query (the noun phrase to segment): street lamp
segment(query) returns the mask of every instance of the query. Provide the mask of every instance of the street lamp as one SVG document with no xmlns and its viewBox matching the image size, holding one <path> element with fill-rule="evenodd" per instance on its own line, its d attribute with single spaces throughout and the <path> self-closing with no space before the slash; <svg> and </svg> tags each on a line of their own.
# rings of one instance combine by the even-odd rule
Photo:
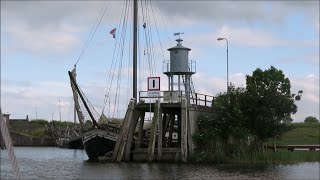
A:
<svg viewBox="0 0 320 180">
<path fill-rule="evenodd" d="M 229 78 L 228 77 L 228 40 L 225 38 L 217 38 L 218 41 L 225 40 L 226 40 L 227 44 L 227 94 L 228 92 Z"/>
<path fill-rule="evenodd" d="M 37 107 L 35 107 L 36 113 L 36 121 L 37 119 Z"/>
</svg>

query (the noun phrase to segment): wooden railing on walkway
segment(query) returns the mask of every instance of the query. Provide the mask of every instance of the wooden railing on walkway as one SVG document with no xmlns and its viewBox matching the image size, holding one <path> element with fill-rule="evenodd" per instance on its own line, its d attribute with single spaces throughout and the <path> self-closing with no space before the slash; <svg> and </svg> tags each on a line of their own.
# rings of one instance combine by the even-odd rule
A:
<svg viewBox="0 0 320 180">
<path fill-rule="evenodd" d="M 161 103 L 181 103 L 182 98 L 186 96 L 184 95 L 187 94 L 183 91 L 159 91 L 159 95 L 157 96 L 150 96 L 148 95 L 148 91 L 139 91 L 139 101 L 143 101 L 147 103 L 154 103 L 158 98 Z M 211 107 L 213 102 L 214 102 L 214 96 L 198 93 L 194 93 L 190 98 L 190 104 L 196 105 L 203 106 Z M 168 94 L 171 94 L 171 96 L 168 96 Z"/>
<path fill-rule="evenodd" d="M 276 149 L 288 149 L 286 150 L 293 152 L 296 148 L 296 150 L 298 149 L 302 150 L 305 149 L 307 150 L 308 148 L 310 152 L 311 151 L 320 150 L 320 145 L 278 145 L 277 144 Z M 274 146 L 267 146 L 268 149 L 274 149 Z"/>
</svg>

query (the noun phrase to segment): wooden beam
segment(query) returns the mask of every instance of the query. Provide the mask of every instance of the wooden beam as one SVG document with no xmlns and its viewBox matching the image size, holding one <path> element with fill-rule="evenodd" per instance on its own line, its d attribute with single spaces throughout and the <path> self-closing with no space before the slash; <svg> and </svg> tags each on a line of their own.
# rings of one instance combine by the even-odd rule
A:
<svg viewBox="0 0 320 180">
<path fill-rule="evenodd" d="M 169 132 L 168 143 L 169 147 L 171 147 L 172 141 L 173 130 L 174 128 L 175 114 L 171 114 L 169 119 L 170 123 Z"/>
<path fill-rule="evenodd" d="M 122 123 L 121 129 L 113 152 L 112 161 L 120 161 L 122 160 L 122 156 L 125 144 L 123 143 L 126 141 L 127 137 L 128 130 L 131 118 L 132 118 L 132 114 L 134 109 L 135 101 L 134 99 L 131 99 L 128 106 L 125 117 Z"/>
<path fill-rule="evenodd" d="M 159 108 L 158 117 L 158 152 L 157 156 L 158 154 L 157 160 L 160 161 L 161 161 L 162 157 L 162 144 L 163 128 L 163 124 L 162 113 L 161 108 Z"/>
<path fill-rule="evenodd" d="M 188 141 L 188 149 L 189 155 L 192 155 L 194 152 L 194 144 L 195 144 L 192 137 L 193 137 L 193 136 L 195 132 L 195 125 L 197 117 L 197 112 L 192 109 L 193 110 L 188 109 L 187 112 L 187 119 L 188 133 L 187 131 L 188 135 L 187 137 Z"/>
<path fill-rule="evenodd" d="M 131 148 L 133 137 L 134 131 L 136 127 L 140 114 L 140 112 L 138 111 L 133 111 L 132 120 L 130 120 L 129 129 L 129 131 L 127 137 L 127 141 L 125 143 L 125 159 L 123 160 L 127 161 L 130 161 L 130 156 Z"/>
<path fill-rule="evenodd" d="M 139 124 L 139 128 L 138 139 L 137 146 L 135 147 L 140 148 L 141 146 L 142 137 L 143 133 L 143 129 L 145 117 L 145 112 L 141 112 L 140 120 Z"/>
<path fill-rule="evenodd" d="M 157 100 L 155 104 L 154 113 L 152 120 L 151 126 L 150 129 L 150 134 L 148 150 L 148 162 L 152 162 L 154 157 L 154 152 L 156 136 L 157 126 L 158 118 L 159 120 L 158 115 L 160 107 L 160 102 Z"/>
<path fill-rule="evenodd" d="M 181 108 L 181 154 L 182 162 L 186 162 L 187 160 L 187 145 L 188 141 L 187 136 L 188 135 L 187 132 L 188 127 L 187 126 L 187 101 L 186 99 L 182 99 Z"/>
<path fill-rule="evenodd" d="M 164 113 L 163 120 L 163 125 L 164 123 L 163 129 L 163 133 L 162 138 L 164 141 L 165 137 L 168 127 L 170 119 L 170 113 L 169 115 L 165 114 Z"/>
</svg>

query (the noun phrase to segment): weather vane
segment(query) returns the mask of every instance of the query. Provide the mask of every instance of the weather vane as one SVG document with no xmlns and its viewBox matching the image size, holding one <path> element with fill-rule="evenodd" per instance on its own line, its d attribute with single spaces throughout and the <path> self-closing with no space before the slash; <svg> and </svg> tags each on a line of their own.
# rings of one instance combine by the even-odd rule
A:
<svg viewBox="0 0 320 180">
<path fill-rule="evenodd" d="M 178 32 L 173 34 L 175 35 L 173 36 L 177 36 L 178 35 L 180 39 L 180 34 L 185 34 L 182 32 Z"/>
</svg>

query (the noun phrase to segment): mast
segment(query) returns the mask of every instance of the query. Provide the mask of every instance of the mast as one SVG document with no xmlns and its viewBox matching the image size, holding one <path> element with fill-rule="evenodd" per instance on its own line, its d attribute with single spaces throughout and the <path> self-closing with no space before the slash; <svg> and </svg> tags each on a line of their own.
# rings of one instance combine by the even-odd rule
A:
<svg viewBox="0 0 320 180">
<path fill-rule="evenodd" d="M 99 128 L 99 126 L 91 112 L 82 94 L 81 93 L 77 84 L 75 81 L 75 80 L 70 71 L 68 71 L 68 72 L 70 79 L 79 95 L 80 95 L 80 97 L 89 115 L 92 120 L 94 125 Z"/>
<path fill-rule="evenodd" d="M 135 100 L 136 103 L 137 101 L 137 30 L 138 12 L 138 5 L 137 0 L 134 0 L 133 9 L 133 97 Z"/>
</svg>

